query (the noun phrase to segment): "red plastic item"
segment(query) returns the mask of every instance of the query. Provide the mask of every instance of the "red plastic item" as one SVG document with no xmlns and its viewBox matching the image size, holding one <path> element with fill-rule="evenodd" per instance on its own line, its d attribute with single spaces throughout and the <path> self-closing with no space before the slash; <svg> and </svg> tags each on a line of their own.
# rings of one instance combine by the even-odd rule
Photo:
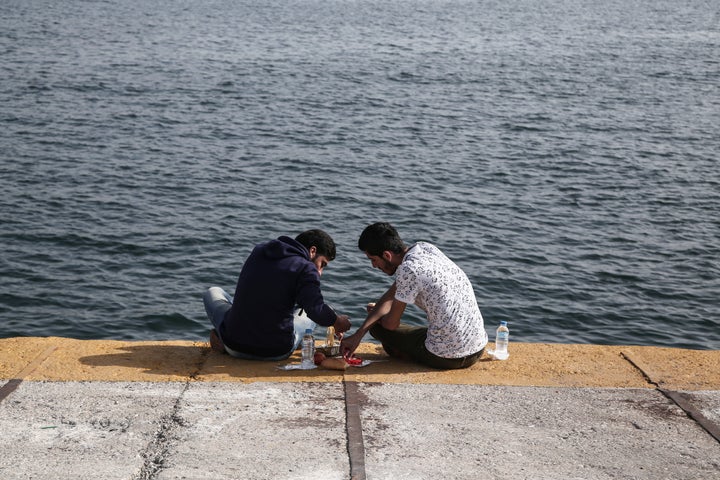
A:
<svg viewBox="0 0 720 480">
<path fill-rule="evenodd" d="M 354 366 L 359 365 L 361 364 L 363 360 L 359 357 L 347 357 L 349 358 L 345 358 L 346 363 L 348 363 L 348 365 Z"/>
</svg>

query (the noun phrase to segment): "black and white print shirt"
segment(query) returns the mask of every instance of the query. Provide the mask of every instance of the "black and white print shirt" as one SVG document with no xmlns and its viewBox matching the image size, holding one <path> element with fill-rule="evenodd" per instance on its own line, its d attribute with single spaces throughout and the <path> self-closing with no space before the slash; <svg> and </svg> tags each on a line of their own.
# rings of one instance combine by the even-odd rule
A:
<svg viewBox="0 0 720 480">
<path fill-rule="evenodd" d="M 396 289 L 395 298 L 401 302 L 414 304 L 426 312 L 428 321 L 428 332 L 426 347 L 431 353 L 444 358 L 460 358 L 480 351 L 489 342 L 483 320 L 472 286 L 466 274 L 434 245 L 424 242 L 419 242 L 409 249 L 396 272 Z"/>
</svg>

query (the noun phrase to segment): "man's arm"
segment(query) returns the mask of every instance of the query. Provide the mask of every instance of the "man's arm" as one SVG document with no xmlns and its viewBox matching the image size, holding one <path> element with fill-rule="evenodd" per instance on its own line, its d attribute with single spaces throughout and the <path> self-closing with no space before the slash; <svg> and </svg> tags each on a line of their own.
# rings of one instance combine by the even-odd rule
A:
<svg viewBox="0 0 720 480">
<path fill-rule="evenodd" d="M 335 330 L 338 334 L 345 332 L 351 328 L 351 324 L 348 315 L 340 315 L 338 314 L 335 322 L 333 326 Z"/>
<path fill-rule="evenodd" d="M 320 284 L 320 277 L 316 268 L 312 263 L 308 262 L 302 271 L 296 287 L 295 296 L 295 303 L 301 307 L 307 314 L 309 318 L 317 324 L 324 327 L 335 326 L 340 316 L 329 305 L 324 302 Z M 341 320 L 337 326 L 340 327 L 345 323 Z M 346 327 L 351 328 L 348 320 Z M 341 332 L 341 327 L 337 329 Z"/>
<path fill-rule="evenodd" d="M 395 299 L 396 286 L 395 282 L 382 296 L 376 303 L 375 307 L 371 310 L 360 328 L 353 334 L 344 338 L 341 343 L 341 351 L 345 357 L 352 355 L 359 345 L 362 339 L 369 330 L 376 322 L 380 321 L 382 326 L 390 330 L 394 330 L 399 326 L 401 317 L 405 310 L 406 304 Z"/>
</svg>

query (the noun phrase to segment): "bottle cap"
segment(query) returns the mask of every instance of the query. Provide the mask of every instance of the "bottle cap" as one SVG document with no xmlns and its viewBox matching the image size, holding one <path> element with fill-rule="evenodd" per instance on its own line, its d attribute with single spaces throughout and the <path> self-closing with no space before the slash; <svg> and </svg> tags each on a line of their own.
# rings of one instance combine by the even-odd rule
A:
<svg viewBox="0 0 720 480">
<path fill-rule="evenodd" d="M 312 334 L 312 329 L 309 328 L 305 330 L 305 334 Z"/>
<path fill-rule="evenodd" d="M 503 326 L 507 326 L 507 321 L 502 321 L 499 323 Z"/>
</svg>

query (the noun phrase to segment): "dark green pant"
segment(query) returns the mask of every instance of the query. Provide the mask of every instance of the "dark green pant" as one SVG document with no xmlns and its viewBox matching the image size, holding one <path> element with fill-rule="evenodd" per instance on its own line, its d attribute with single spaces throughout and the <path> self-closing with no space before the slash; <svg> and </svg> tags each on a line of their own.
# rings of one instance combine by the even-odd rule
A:
<svg viewBox="0 0 720 480">
<path fill-rule="evenodd" d="M 428 327 L 413 327 L 401 323 L 397 329 L 389 330 L 385 328 L 378 322 L 370 328 L 370 333 L 373 337 L 381 342 L 384 349 L 391 356 L 414 361 L 433 368 L 442 369 L 455 369 L 466 368 L 476 363 L 481 356 L 484 349 L 476 353 L 460 358 L 445 358 L 437 356 L 427 350 L 425 343 L 427 336 Z"/>
</svg>

